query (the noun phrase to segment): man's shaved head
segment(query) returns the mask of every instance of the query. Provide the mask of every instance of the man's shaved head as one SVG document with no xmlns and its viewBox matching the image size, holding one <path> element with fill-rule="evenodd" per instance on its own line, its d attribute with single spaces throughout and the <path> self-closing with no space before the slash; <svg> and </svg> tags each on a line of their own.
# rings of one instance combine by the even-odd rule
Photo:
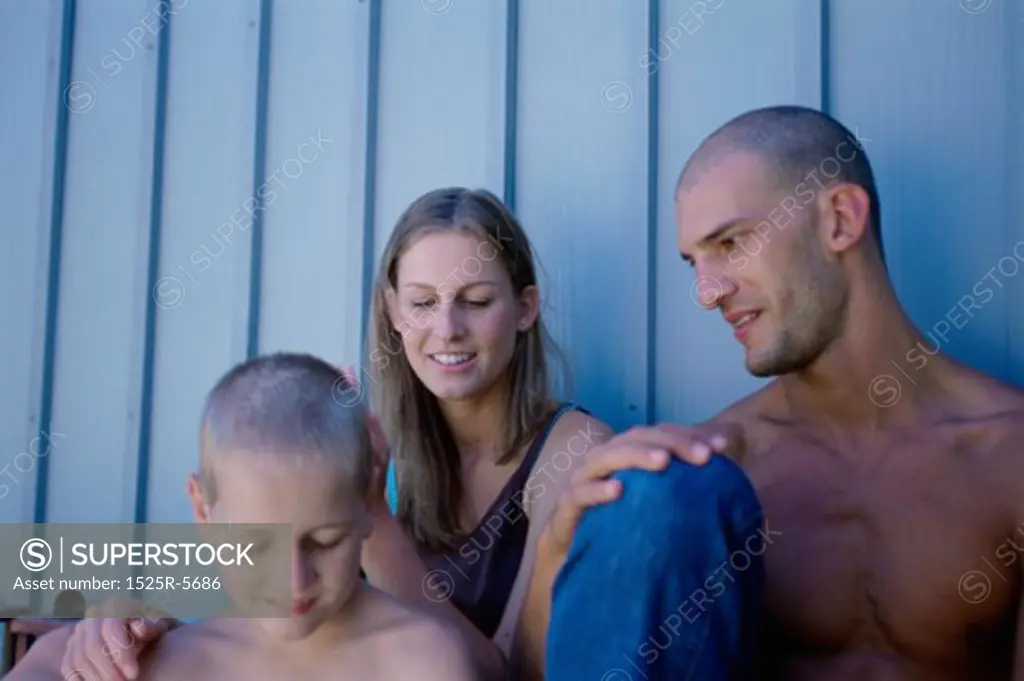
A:
<svg viewBox="0 0 1024 681">
<path fill-rule="evenodd" d="M 725 123 L 707 137 L 689 159 L 680 174 L 676 189 L 676 195 L 692 186 L 696 180 L 719 161 L 738 152 L 753 154 L 763 160 L 767 166 L 777 173 L 779 184 L 789 190 L 802 183 L 812 187 L 817 181 L 826 186 L 838 182 L 855 184 L 863 188 L 870 200 L 870 230 L 882 254 L 880 206 L 874 176 L 867 155 L 855 134 L 832 117 L 813 109 L 797 106 L 772 106 L 746 112 Z"/>
<path fill-rule="evenodd" d="M 200 479 L 207 502 L 212 505 L 217 499 L 215 468 L 221 453 L 259 457 L 268 456 L 285 463 L 300 465 L 311 458 L 337 465 L 356 493 L 364 494 L 368 489 L 372 472 L 372 455 L 367 426 L 367 410 L 361 400 L 341 399 L 357 390 L 339 370 L 318 358 L 305 354 L 279 353 L 254 358 L 237 365 L 221 378 L 208 395 L 202 418 L 200 444 Z"/>
</svg>

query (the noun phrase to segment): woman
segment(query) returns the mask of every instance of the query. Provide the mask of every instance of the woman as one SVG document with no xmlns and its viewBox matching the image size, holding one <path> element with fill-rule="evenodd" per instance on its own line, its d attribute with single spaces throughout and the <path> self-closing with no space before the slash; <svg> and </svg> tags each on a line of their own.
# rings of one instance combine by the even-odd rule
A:
<svg viewBox="0 0 1024 681">
<path fill-rule="evenodd" d="M 375 407 L 393 450 L 389 497 L 394 513 L 384 506 L 364 551 L 363 566 L 371 582 L 400 597 L 422 603 L 457 624 L 473 645 L 481 668 L 489 678 L 502 678 L 533 564 L 537 541 L 574 466 L 553 465 L 552 456 L 571 449 L 578 460 L 611 435 L 610 429 L 573 405 L 556 402 L 550 394 L 546 346 L 551 343 L 540 315 L 540 297 L 531 245 L 519 224 L 500 201 L 487 191 L 456 188 L 433 191 L 416 200 L 401 216 L 384 251 L 375 290 L 369 372 Z"/>
</svg>

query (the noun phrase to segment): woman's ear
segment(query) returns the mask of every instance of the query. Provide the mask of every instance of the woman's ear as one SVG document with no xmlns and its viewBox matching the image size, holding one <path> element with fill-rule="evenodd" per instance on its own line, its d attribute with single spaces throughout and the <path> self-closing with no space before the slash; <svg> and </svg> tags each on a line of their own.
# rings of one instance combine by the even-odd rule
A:
<svg viewBox="0 0 1024 681">
<path fill-rule="evenodd" d="M 391 286 L 387 286 L 384 291 L 385 311 L 391 324 L 392 328 L 397 328 L 400 320 L 399 306 L 396 292 Z"/>
<path fill-rule="evenodd" d="M 539 288 L 533 284 L 525 287 L 521 292 L 518 299 L 519 311 L 517 322 L 517 328 L 520 332 L 524 332 L 530 329 L 535 323 L 539 313 L 540 303 L 540 299 Z"/>
</svg>

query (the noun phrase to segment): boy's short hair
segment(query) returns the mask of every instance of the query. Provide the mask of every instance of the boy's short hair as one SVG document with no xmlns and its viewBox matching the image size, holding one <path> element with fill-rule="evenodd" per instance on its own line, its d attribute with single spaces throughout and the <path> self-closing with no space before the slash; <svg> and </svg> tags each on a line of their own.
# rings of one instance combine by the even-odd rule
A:
<svg viewBox="0 0 1024 681">
<path fill-rule="evenodd" d="M 206 502 L 212 505 L 217 499 L 215 461 L 219 452 L 245 453 L 255 456 L 270 456 L 286 461 L 312 458 L 337 463 L 356 494 L 366 495 L 371 481 L 373 457 L 367 424 L 367 408 L 362 399 L 351 399 L 357 390 L 343 373 L 330 364 L 309 354 L 280 352 L 256 357 L 240 363 L 227 372 L 208 394 L 201 419 L 199 480 Z"/>
</svg>

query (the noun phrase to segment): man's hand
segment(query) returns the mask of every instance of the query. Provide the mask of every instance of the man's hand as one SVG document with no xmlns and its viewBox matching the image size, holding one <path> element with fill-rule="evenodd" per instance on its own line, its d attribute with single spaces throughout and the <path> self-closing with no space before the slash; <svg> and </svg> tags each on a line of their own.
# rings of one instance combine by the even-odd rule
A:
<svg viewBox="0 0 1024 681">
<path fill-rule="evenodd" d="M 129 599 L 112 599 L 89 609 L 85 618 L 76 624 L 66 647 L 61 666 L 62 676 L 69 681 L 80 679 L 102 679 L 106 681 L 126 681 L 137 678 L 139 671 L 138 661 L 141 652 L 156 642 L 170 629 L 180 625 L 178 621 L 169 617 L 156 617 L 157 611 Z"/>
<path fill-rule="evenodd" d="M 622 488 L 617 481 L 607 479 L 615 471 L 633 468 L 655 471 L 664 469 L 673 457 L 694 465 L 702 465 L 709 462 L 712 450 L 739 457 L 744 445 L 742 429 L 738 426 L 717 424 L 686 427 L 666 424 L 654 427 L 638 427 L 613 438 L 590 453 L 584 466 L 577 471 L 562 495 L 547 527 L 539 540 L 538 556 L 553 569 L 559 569 L 568 553 L 579 520 L 584 510 L 592 506 L 613 501 L 618 498 Z"/>
</svg>

